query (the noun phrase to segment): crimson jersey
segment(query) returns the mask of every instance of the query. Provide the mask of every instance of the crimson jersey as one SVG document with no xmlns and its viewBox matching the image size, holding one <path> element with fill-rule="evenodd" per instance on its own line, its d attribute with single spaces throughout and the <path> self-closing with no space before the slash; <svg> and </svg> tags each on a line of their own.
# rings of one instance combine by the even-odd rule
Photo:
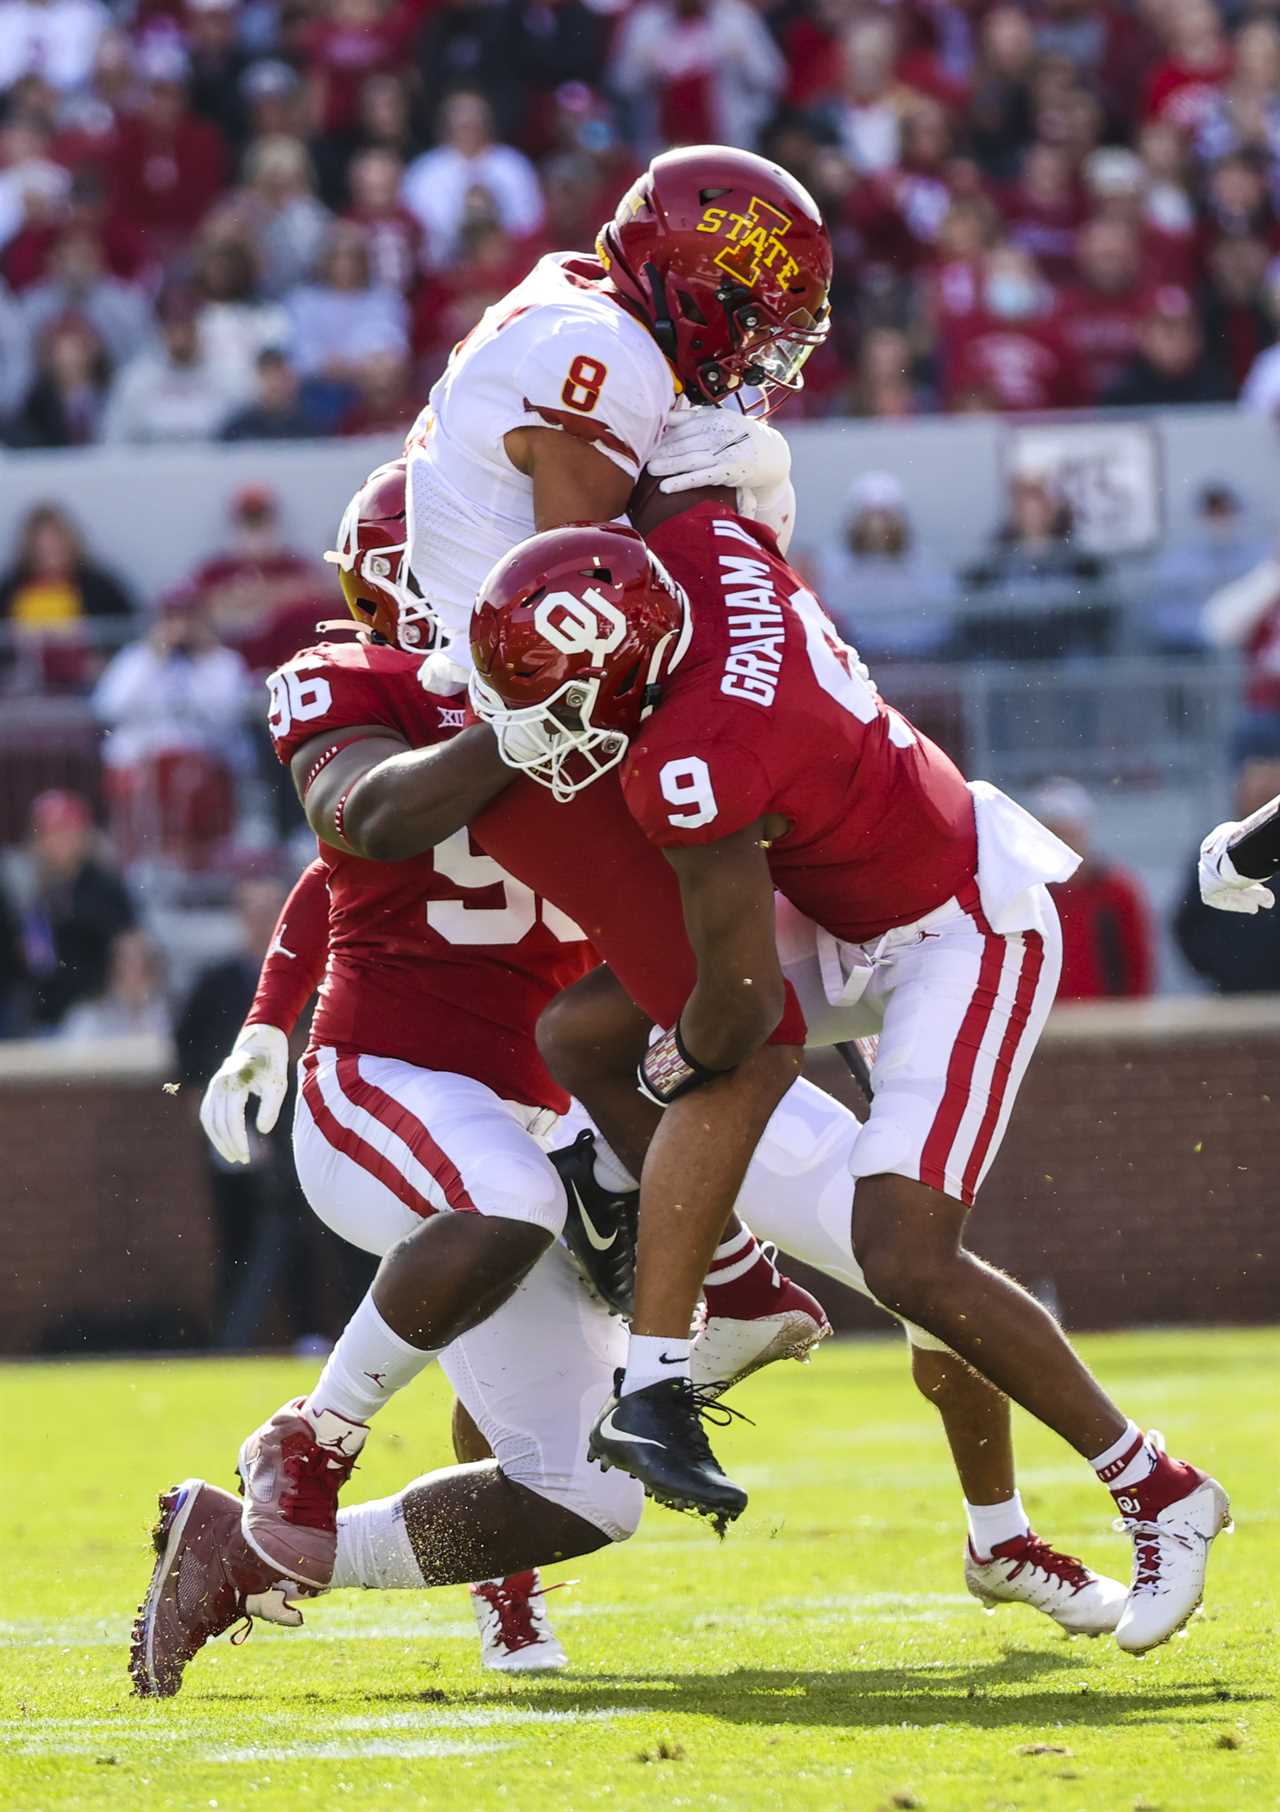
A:
<svg viewBox="0 0 1280 1812">
<path fill-rule="evenodd" d="M 465 828 L 421 856 L 389 864 L 364 860 L 320 843 L 320 857 L 328 870 L 329 948 L 312 1031 L 313 1043 L 475 1077 L 506 1099 L 565 1112 L 569 1099 L 552 1081 L 537 1053 L 533 1027 L 547 1002 L 592 966 L 595 959 L 576 925 L 476 848 Z M 433 695 L 418 680 L 423 657 L 383 645 L 359 641 L 322 644 L 301 653 L 271 676 L 269 725 L 277 755 L 286 765 L 302 744 L 355 726 L 382 725 L 416 748 L 445 740 L 463 726 L 462 701 Z"/>
<path fill-rule="evenodd" d="M 838 938 L 859 943 L 922 917 L 959 891 L 976 874 L 977 848 L 972 800 L 961 774 L 940 750 L 885 704 L 814 598 L 775 551 L 769 532 L 712 504 L 704 504 L 665 523 L 648 539 L 692 601 L 693 631 L 688 652 L 663 683 L 663 700 L 633 742 L 622 770 L 622 790 L 629 809 L 646 836 L 660 846 L 712 843 L 775 813 L 790 823 L 768 853 L 774 884 L 800 911 Z"/>
</svg>

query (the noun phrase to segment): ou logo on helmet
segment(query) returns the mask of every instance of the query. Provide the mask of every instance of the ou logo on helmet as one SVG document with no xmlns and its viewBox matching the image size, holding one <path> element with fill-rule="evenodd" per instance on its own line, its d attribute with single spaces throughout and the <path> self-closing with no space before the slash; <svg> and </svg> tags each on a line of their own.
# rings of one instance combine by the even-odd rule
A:
<svg viewBox="0 0 1280 1812">
<path fill-rule="evenodd" d="M 581 597 L 570 591 L 551 592 L 539 601 L 533 613 L 534 624 L 540 636 L 556 650 L 567 655 L 590 655 L 596 664 L 621 644 L 627 632 L 627 619 L 621 610 L 594 587 L 587 589 Z"/>
</svg>

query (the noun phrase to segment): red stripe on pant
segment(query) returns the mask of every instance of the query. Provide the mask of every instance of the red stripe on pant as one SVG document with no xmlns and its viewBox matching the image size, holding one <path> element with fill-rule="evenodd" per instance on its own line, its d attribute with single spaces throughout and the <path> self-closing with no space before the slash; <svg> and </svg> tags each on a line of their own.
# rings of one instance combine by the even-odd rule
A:
<svg viewBox="0 0 1280 1812">
<path fill-rule="evenodd" d="M 1025 1032 L 1042 971 L 1044 954 L 1043 939 L 1039 933 L 1024 933 L 1024 948 L 1015 998 L 994 1065 L 988 1102 L 962 1180 L 963 1199 L 971 1205 L 1003 1105 L 1016 1052 Z"/>
<path fill-rule="evenodd" d="M 977 888 L 971 886 L 956 898 L 973 919 L 985 940 L 976 987 L 956 1038 L 949 1063 L 943 1097 L 921 1152 L 920 1180 L 929 1186 L 946 1193 L 946 1166 L 968 1103 L 976 1062 L 993 1014 L 1006 951 L 1006 939 L 993 933 L 978 901 Z M 971 1207 L 973 1198 L 962 1182 L 961 1199 Z"/>
<path fill-rule="evenodd" d="M 339 1056 L 336 1068 L 338 1086 L 346 1099 L 363 1109 L 403 1140 L 418 1161 L 443 1191 L 450 1208 L 459 1211 L 475 1211 L 475 1206 L 466 1189 L 458 1169 L 432 1137 L 424 1123 L 393 1097 L 361 1075 L 357 1055 Z"/>
<path fill-rule="evenodd" d="M 377 1180 L 416 1214 L 425 1219 L 438 1211 L 393 1163 L 352 1129 L 342 1126 L 324 1100 L 316 1074 L 316 1058 L 309 1054 L 303 1061 L 302 1095 L 319 1132 L 330 1145 Z"/>
</svg>

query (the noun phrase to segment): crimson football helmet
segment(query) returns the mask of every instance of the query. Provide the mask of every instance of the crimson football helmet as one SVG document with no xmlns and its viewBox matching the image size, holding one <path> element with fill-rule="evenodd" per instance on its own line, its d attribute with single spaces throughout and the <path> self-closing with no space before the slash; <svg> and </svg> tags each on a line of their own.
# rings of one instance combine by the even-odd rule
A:
<svg viewBox="0 0 1280 1812">
<path fill-rule="evenodd" d="M 596 247 L 618 294 L 645 320 L 692 402 L 714 403 L 745 388 L 761 391 L 766 410 L 780 391 L 801 388 L 803 362 L 828 333 L 832 251 L 817 204 L 803 186 L 778 165 L 752 153 L 725 146 L 694 146 L 659 154 L 620 202 L 614 219 L 602 228 Z"/>
<path fill-rule="evenodd" d="M 351 617 L 389 643 L 412 651 L 427 651 L 435 645 L 439 631 L 438 619 L 422 596 L 410 569 L 407 466 L 402 457 L 375 469 L 352 498 L 342 517 L 336 549 L 325 553 L 324 560 L 339 567 L 339 580 Z"/>
<path fill-rule="evenodd" d="M 634 530 L 622 526 L 572 526 L 541 533 L 518 545 L 493 568 L 483 586 L 471 620 L 473 669 L 469 698 L 478 716 L 493 726 L 503 760 L 566 800 L 621 761 L 633 734 L 658 701 L 661 681 L 686 652 L 692 627 L 686 596 Z"/>
</svg>

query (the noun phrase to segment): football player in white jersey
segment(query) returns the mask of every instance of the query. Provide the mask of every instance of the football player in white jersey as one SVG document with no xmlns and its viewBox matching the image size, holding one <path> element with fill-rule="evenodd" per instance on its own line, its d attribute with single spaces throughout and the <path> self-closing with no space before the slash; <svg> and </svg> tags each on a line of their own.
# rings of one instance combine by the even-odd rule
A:
<svg viewBox="0 0 1280 1812">
<path fill-rule="evenodd" d="M 684 467 L 678 488 L 713 482 L 752 492 L 750 513 L 788 540 L 795 510 L 785 446 L 775 432 L 737 408 L 718 411 L 701 405 L 799 387 L 805 357 L 827 332 L 831 249 L 813 198 L 780 167 L 752 154 L 723 147 L 691 147 L 658 156 L 599 235 L 596 257 L 549 254 L 455 348 L 408 440 L 412 577 L 434 608 L 459 662 L 468 668 L 467 629 L 474 600 L 491 565 L 536 529 L 623 517 L 643 469 L 661 477 Z"/>
</svg>

